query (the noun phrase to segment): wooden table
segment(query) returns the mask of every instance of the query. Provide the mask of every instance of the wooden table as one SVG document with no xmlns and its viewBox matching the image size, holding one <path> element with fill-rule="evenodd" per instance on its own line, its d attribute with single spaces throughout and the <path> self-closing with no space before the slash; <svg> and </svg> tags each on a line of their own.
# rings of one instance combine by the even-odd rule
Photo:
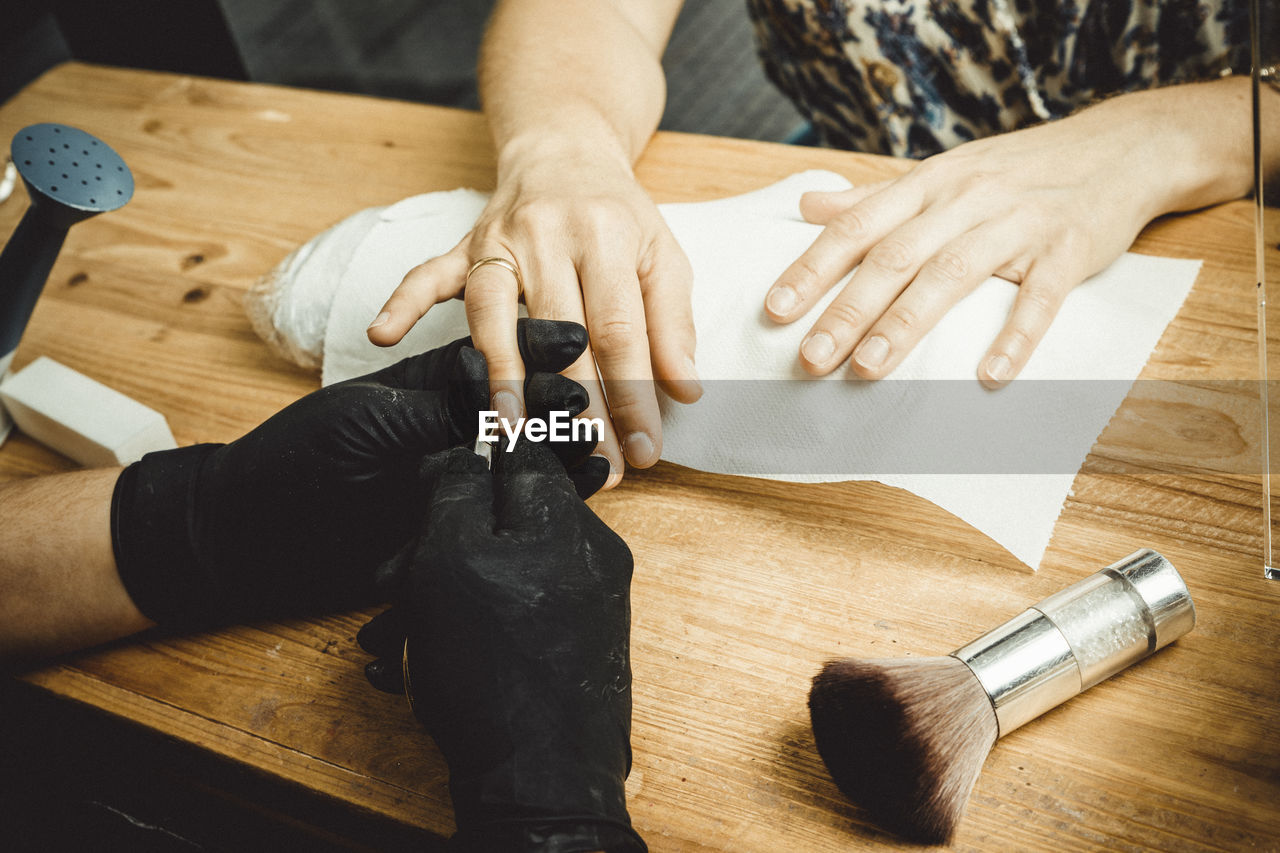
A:
<svg viewBox="0 0 1280 853">
<path fill-rule="evenodd" d="M 707 475 L 660 463 L 591 504 L 634 548 L 634 767 L 627 787 L 633 820 L 654 850 L 809 851 L 898 847 L 841 797 L 814 751 L 805 707 L 809 679 L 827 657 L 943 654 L 1063 586 L 1144 545 L 1160 549 L 1183 572 L 1198 605 L 1199 627 L 1174 646 L 1000 741 L 986 763 L 955 846 L 962 849 L 1280 849 L 1280 585 L 1262 580 L 1257 411 L 1249 389 L 1216 382 L 1256 377 L 1251 206 L 1243 201 L 1159 222 L 1142 234 L 1138 251 L 1205 259 L 1204 271 L 1143 375 L 1184 380 L 1199 396 L 1185 403 L 1131 395 L 1077 478 L 1042 569 L 1033 575 L 985 537 L 916 496 L 869 482 L 808 486 Z M 493 152 L 476 114 L 380 100 L 69 64 L 51 71 L 0 109 L 0 139 L 38 120 L 71 123 L 104 138 L 132 165 L 139 189 L 129 206 L 73 228 L 19 351 L 15 369 L 44 353 L 165 412 L 179 443 L 231 440 L 318 384 L 316 376 L 276 358 L 252 333 L 240 305 L 245 288 L 293 248 L 352 212 L 419 192 L 493 183 Z M 151 781 L 136 807 L 167 798 L 179 824 L 201 810 L 250 815 L 218 829 L 241 850 L 301 833 L 316 845 L 392 847 L 427 843 L 453 829 L 444 763 L 402 704 L 367 688 L 354 636 L 366 612 L 313 621 L 252 624 L 203 635 L 123 643 L 28 672 L 8 685 L 7 727 L 54 736 L 48 749 L 83 753 L 91 776 L 123 798 Z M 637 169 L 657 201 L 703 200 L 753 189 L 804 168 L 830 168 L 857 182 L 894 175 L 907 165 L 887 158 L 679 134 L 658 134 Z M 0 450 L 0 480 L 69 469 L 70 462 L 18 435 Z M 0 236 L 10 233 L 26 204 L 21 191 L 0 209 Z"/>
</svg>

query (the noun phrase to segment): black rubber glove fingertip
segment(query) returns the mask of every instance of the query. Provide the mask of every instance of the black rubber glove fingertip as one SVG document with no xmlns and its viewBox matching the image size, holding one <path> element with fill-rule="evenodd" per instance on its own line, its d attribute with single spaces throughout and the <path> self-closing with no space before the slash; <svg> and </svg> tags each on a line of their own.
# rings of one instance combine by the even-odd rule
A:
<svg viewBox="0 0 1280 853">
<path fill-rule="evenodd" d="M 357 645 L 367 653 L 376 657 L 389 656 L 402 647 L 407 630 L 404 615 L 399 608 L 390 608 L 373 617 L 360 628 L 356 635 Z"/>
<path fill-rule="evenodd" d="M 419 469 L 419 477 L 429 481 L 448 473 L 479 474 L 488 472 L 488 463 L 469 447 L 454 447 L 442 452 L 424 457 Z"/>
<path fill-rule="evenodd" d="M 585 350 L 590 339 L 584 326 L 572 321 L 553 320 L 529 318 L 519 321 L 517 338 L 522 357 L 527 368 L 557 373 L 569 367 Z"/>
<path fill-rule="evenodd" d="M 365 666 L 365 674 L 367 679 L 372 686 L 380 691 L 392 694 L 401 694 L 405 692 L 404 685 L 402 663 L 397 660 L 382 658 L 371 662 Z"/>
<path fill-rule="evenodd" d="M 528 377 L 525 384 L 525 396 L 530 413 L 540 417 L 545 417 L 553 411 L 567 411 L 570 417 L 576 417 L 586 409 L 590 401 L 589 396 L 585 388 L 575 381 L 559 374 L 546 372 L 535 372 Z"/>
<path fill-rule="evenodd" d="M 455 371 L 455 376 L 463 381 L 487 384 L 488 376 L 487 361 L 482 352 L 466 345 L 459 349 Z"/>
<path fill-rule="evenodd" d="M 611 464 L 607 458 L 600 456 L 590 456 L 569 470 L 568 475 L 579 497 L 585 500 L 600 490 L 607 483 L 611 468 Z"/>
</svg>

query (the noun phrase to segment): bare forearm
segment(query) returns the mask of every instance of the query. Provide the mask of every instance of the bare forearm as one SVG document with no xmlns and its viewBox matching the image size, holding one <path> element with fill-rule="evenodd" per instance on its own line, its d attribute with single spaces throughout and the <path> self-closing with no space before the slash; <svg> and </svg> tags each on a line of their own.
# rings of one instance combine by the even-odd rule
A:
<svg viewBox="0 0 1280 853">
<path fill-rule="evenodd" d="M 76 472 L 0 485 L 0 666 L 43 658 L 116 639 L 150 627 L 152 623 L 137 610 L 119 578 L 113 554 L 109 519 L 112 493 L 119 471 L 111 469 Z"/>
<path fill-rule="evenodd" d="M 1188 210 L 1244 196 L 1252 189 L 1250 82 L 1247 77 L 1236 76 L 1207 82 L 1177 85 L 1118 96 L 1087 109 L 1072 119 L 1098 123 L 1099 132 L 1110 123 L 1123 123 L 1134 130 L 1134 148 L 1151 147 L 1152 153 L 1139 168 L 1147 172 L 1139 176 L 1152 187 L 1150 218 L 1169 212 Z"/>
<path fill-rule="evenodd" d="M 482 101 L 499 151 L 501 169 L 505 163 L 556 147 L 571 148 L 619 157 L 629 166 L 640 154 L 660 120 L 665 100 L 665 82 L 659 60 L 681 4 L 679 0 L 664 0 L 640 4 L 597 0 L 502 0 L 494 12 L 481 51 L 479 76 Z"/>
</svg>

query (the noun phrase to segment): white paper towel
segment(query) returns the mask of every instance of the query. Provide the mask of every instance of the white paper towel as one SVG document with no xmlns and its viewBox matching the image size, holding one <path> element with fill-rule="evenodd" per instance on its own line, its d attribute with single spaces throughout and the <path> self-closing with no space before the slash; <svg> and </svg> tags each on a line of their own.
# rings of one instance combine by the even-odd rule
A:
<svg viewBox="0 0 1280 853">
<path fill-rule="evenodd" d="M 693 308 L 698 337 L 697 362 L 707 393 L 694 405 L 663 404 L 664 460 L 708 471 L 806 481 L 873 479 L 917 493 L 978 528 L 1033 568 L 1039 564 L 1078 467 L 1126 393 L 1195 281 L 1201 263 L 1128 254 L 1071 293 L 1056 321 L 1017 381 L 997 393 L 984 390 L 974 378 L 977 364 L 1008 315 L 1017 287 L 993 277 L 954 307 L 887 380 L 854 382 L 843 368 L 825 379 L 811 379 L 797 364 L 798 346 L 811 323 L 840 289 L 836 287 L 803 319 L 785 327 L 770 322 L 761 311 L 764 295 L 781 272 L 822 230 L 798 217 L 798 199 L 805 190 L 847 188 L 847 180 L 829 172 L 804 172 L 753 193 L 705 203 L 664 205 L 661 209 L 694 268 Z M 323 383 L 341 381 L 467 334 L 464 308 L 457 300 L 437 306 L 393 349 L 380 349 L 367 342 L 365 328 L 408 269 L 455 246 L 477 218 L 487 198 L 472 190 L 457 190 L 408 198 L 359 223 L 364 232 L 334 290 L 323 340 Z M 331 272 L 334 254 L 319 252 Z"/>
</svg>

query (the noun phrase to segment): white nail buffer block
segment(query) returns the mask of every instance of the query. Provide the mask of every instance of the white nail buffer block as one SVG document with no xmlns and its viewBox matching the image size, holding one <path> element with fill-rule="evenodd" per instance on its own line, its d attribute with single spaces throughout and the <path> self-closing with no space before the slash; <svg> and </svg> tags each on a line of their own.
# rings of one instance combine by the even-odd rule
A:
<svg viewBox="0 0 1280 853">
<path fill-rule="evenodd" d="M 130 464 L 148 452 L 176 448 L 176 443 L 162 414 L 47 357 L 41 357 L 0 384 L 0 400 L 20 430 L 36 440 L 86 466 L 98 467 Z"/>
<path fill-rule="evenodd" d="M 4 406 L 0 401 L 0 447 L 4 444 L 13 427 L 13 422 Z M 14 352 L 11 352 L 0 357 L 0 384 L 1 386 L 8 376 L 8 369 L 13 360 Z"/>
</svg>

